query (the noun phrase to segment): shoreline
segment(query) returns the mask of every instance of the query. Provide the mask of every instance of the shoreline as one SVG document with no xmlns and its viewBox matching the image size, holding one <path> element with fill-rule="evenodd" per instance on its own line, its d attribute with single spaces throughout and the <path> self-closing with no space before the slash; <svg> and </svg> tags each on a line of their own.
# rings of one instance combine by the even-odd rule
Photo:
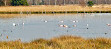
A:
<svg viewBox="0 0 111 49">
<path fill-rule="evenodd" d="M 85 7 L 78 5 L 60 5 L 62 6 L 56 5 L 57 6 L 53 5 L 38 5 L 36 6 L 1 6 L 0 9 L 0 14 L 47 14 L 60 13 L 111 13 L 111 5 L 95 5 L 91 7 L 85 6 L 87 7 Z"/>
<path fill-rule="evenodd" d="M 23 13 L 19 12 L 0 12 L 0 14 L 58 14 L 71 13 L 111 13 L 111 11 L 61 11 L 57 12 L 55 11 L 51 11 L 49 12 L 21 12 Z"/>
</svg>

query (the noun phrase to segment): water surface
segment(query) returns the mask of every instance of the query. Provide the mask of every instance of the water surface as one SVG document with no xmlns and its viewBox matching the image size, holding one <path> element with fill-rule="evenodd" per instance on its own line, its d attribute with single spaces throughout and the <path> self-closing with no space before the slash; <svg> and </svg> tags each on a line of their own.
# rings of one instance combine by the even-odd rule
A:
<svg viewBox="0 0 111 49">
<path fill-rule="evenodd" d="M 101 13 L 94 14 L 95 13 L 91 14 L 47 14 L 33 15 L 35 14 L 31 15 L 16 15 L 12 17 L 9 17 L 10 15 L 3 17 L 4 16 L 0 16 L 0 39 L 1 41 L 14 40 L 20 39 L 24 42 L 25 41 L 30 41 L 36 39 L 42 38 L 46 39 L 50 39 L 54 37 L 57 37 L 63 35 L 69 35 L 80 36 L 86 38 L 93 38 L 100 37 L 111 38 L 111 26 L 107 26 L 106 24 L 111 24 L 111 14 L 109 13 L 105 13 L 99 14 Z M 69 27 L 65 28 L 66 27 L 61 27 L 58 25 L 66 25 Z M 16 25 L 15 27 L 13 24 L 14 22 Z M 73 27 L 73 25 L 76 25 L 76 27 Z M 74 21 L 79 21 L 77 22 L 72 22 Z M 8 35 L 8 39 L 6 38 Z M 24 22 L 24 26 L 23 24 Z M 88 27 L 87 25 L 88 23 Z M 46 21 L 48 22 L 45 22 Z M 62 21 L 64 22 L 61 22 Z M 108 34 L 105 34 L 106 33 Z"/>
</svg>

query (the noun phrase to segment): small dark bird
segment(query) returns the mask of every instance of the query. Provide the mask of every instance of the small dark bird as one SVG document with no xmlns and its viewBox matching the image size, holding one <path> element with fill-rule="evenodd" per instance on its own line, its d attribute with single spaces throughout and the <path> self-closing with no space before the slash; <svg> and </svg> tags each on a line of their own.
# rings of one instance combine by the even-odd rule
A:
<svg viewBox="0 0 111 49">
<path fill-rule="evenodd" d="M 105 35 L 107 34 L 106 32 Z"/>
<path fill-rule="evenodd" d="M 11 31 L 12 33 L 12 30 Z"/>
<path fill-rule="evenodd" d="M 88 27 L 87 29 L 89 29 Z"/>
</svg>

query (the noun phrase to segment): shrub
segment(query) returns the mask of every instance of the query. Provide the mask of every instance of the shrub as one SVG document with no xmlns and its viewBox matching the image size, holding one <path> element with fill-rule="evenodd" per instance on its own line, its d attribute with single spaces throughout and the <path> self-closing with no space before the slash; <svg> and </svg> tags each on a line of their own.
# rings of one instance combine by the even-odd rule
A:
<svg viewBox="0 0 111 49">
<path fill-rule="evenodd" d="M 28 5 L 27 0 L 11 0 L 11 5 L 14 6 L 24 5 L 27 6 Z"/>
<path fill-rule="evenodd" d="M 89 7 L 90 5 L 92 7 L 94 5 L 93 1 L 88 1 L 87 5 L 88 4 Z"/>
</svg>

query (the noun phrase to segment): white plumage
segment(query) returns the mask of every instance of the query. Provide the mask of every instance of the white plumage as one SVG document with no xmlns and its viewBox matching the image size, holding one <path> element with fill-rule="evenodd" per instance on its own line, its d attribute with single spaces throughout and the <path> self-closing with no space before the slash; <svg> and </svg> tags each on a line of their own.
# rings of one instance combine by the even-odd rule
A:
<svg viewBox="0 0 111 49">
<path fill-rule="evenodd" d="M 13 22 L 13 26 L 16 26 L 15 22 L 14 24 Z"/>
</svg>

